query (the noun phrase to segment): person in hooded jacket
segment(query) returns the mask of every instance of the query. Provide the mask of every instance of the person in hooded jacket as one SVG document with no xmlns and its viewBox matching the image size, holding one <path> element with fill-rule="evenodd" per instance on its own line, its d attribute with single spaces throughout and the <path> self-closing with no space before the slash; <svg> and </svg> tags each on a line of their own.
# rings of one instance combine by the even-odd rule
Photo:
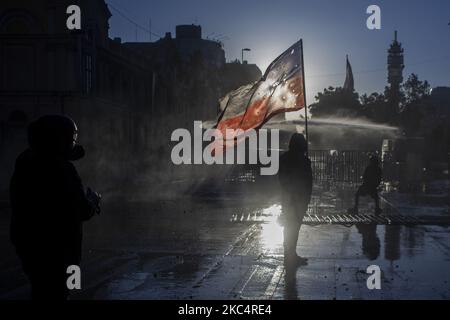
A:
<svg viewBox="0 0 450 320">
<path fill-rule="evenodd" d="M 359 198 L 362 196 L 370 196 L 374 200 L 375 208 L 375 212 L 377 215 L 383 212 L 380 206 L 380 200 L 378 192 L 378 188 L 382 180 L 382 170 L 380 166 L 378 157 L 376 155 L 372 155 L 369 159 L 369 164 L 366 168 L 363 175 L 363 183 L 358 189 L 355 195 L 354 207 L 349 209 L 347 213 L 354 214 L 358 214 L 359 210 Z"/>
<path fill-rule="evenodd" d="M 307 259 L 297 255 L 296 250 L 300 227 L 309 205 L 311 199 L 312 189 L 312 171 L 310 159 L 306 156 L 307 148 L 307 142 L 302 134 L 296 133 L 291 136 L 289 146 L 289 150 L 280 157 L 279 179 L 282 193 L 282 219 L 284 227 L 284 258 L 286 266 L 298 266 L 307 264 Z"/>
<path fill-rule="evenodd" d="M 64 300 L 68 298 L 68 289 L 66 283 L 68 275 L 67 270 L 68 266 L 75 265 L 79 266 L 81 258 L 82 228 L 83 221 L 89 220 L 99 208 L 100 195 L 92 192 L 86 193 L 76 169 L 71 161 L 80 160 L 84 155 L 84 149 L 76 143 L 78 133 L 75 123 L 68 117 L 57 115 L 48 115 L 40 118 L 29 125 L 28 130 L 28 137 L 29 147 L 18 156 L 10 185 L 10 194 L 12 210 L 12 215 L 10 229 L 10 237 L 22 264 L 23 269 L 31 284 L 31 298 L 41 300 L 45 299 Z"/>
</svg>

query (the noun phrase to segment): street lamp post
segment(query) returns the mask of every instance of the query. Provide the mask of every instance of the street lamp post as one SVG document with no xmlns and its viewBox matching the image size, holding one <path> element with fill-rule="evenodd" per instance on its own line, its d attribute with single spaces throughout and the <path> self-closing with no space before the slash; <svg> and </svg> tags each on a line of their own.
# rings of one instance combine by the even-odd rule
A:
<svg viewBox="0 0 450 320">
<path fill-rule="evenodd" d="M 243 48 L 241 51 L 242 58 L 241 62 L 242 62 L 243 65 L 244 63 L 244 51 L 251 51 L 251 49 L 247 48 Z"/>
</svg>

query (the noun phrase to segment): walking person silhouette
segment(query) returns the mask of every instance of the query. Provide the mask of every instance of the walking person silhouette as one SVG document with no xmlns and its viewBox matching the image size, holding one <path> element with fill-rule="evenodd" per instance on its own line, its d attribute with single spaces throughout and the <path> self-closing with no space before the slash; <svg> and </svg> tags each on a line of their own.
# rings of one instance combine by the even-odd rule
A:
<svg viewBox="0 0 450 320">
<path fill-rule="evenodd" d="M 375 213 L 379 215 L 382 211 L 380 207 L 378 191 L 377 188 L 381 182 L 382 176 L 382 171 L 380 167 L 378 158 L 376 155 L 372 155 L 369 160 L 369 164 L 366 168 L 363 175 L 363 183 L 358 189 L 355 195 L 355 200 L 354 207 L 349 209 L 348 212 L 351 214 L 358 214 L 359 200 L 360 196 L 364 196 L 368 195 L 374 199 L 375 205 Z"/>
</svg>

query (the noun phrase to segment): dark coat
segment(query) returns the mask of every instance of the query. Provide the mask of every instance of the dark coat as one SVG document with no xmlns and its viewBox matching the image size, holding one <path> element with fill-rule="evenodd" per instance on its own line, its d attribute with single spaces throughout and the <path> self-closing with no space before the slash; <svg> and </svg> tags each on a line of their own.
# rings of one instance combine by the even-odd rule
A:
<svg viewBox="0 0 450 320">
<path fill-rule="evenodd" d="M 279 179 L 282 191 L 283 206 L 287 206 L 295 208 L 297 212 L 305 213 L 310 202 L 312 191 L 312 181 L 313 179 L 312 174 L 311 161 L 301 153 L 292 151 L 288 151 L 280 157 Z"/>
<path fill-rule="evenodd" d="M 377 165 L 376 165 L 370 164 L 372 165 L 367 166 L 364 172 L 363 177 L 363 185 L 368 189 L 376 189 L 379 185 L 381 181 L 382 177 L 382 172 L 381 168 Z"/>
<path fill-rule="evenodd" d="M 39 155 L 28 149 L 17 158 L 14 173 L 11 180 L 10 191 L 12 210 L 12 216 L 10 233 L 11 239 L 22 259 L 28 260 L 42 257 L 42 263 L 53 263 L 59 265 L 79 264 L 81 257 L 82 229 L 82 222 L 93 216 L 93 209 L 87 198 L 80 178 L 73 164 L 64 158 L 53 155 Z"/>
</svg>

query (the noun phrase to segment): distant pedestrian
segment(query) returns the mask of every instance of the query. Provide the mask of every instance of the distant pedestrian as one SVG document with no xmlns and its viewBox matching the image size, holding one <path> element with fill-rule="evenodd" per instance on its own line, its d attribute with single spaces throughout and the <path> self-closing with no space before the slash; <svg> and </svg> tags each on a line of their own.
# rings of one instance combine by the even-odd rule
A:
<svg viewBox="0 0 450 320">
<path fill-rule="evenodd" d="M 353 208 L 349 209 L 349 213 L 358 214 L 359 200 L 359 196 L 369 196 L 373 198 L 375 203 L 375 213 L 379 214 L 382 212 L 379 201 L 378 187 L 381 182 L 382 176 L 382 171 L 380 167 L 378 158 L 375 154 L 370 157 L 370 163 L 366 168 L 363 175 L 363 183 L 358 189 L 355 195 L 355 202 Z"/>
</svg>

